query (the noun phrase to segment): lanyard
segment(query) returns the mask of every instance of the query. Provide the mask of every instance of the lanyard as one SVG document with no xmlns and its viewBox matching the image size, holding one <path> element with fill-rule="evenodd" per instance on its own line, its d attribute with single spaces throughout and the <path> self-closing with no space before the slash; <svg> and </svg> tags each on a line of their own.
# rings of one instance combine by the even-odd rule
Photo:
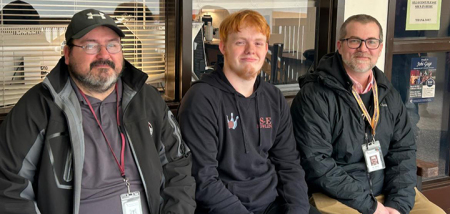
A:
<svg viewBox="0 0 450 214">
<path fill-rule="evenodd" d="M 124 135 L 121 129 L 120 130 L 119 109 L 119 96 L 117 88 L 117 84 L 115 85 L 116 97 L 116 108 L 117 106 L 116 116 L 119 133 L 120 133 L 121 137 L 122 144 L 120 157 L 121 159 L 120 164 L 105 133 L 95 113 L 91 104 L 84 93 L 80 90 L 79 90 L 82 96 L 83 96 L 89 107 L 91 112 L 93 115 L 105 139 L 113 156 L 114 156 L 115 161 L 119 168 L 121 175 L 124 179 L 128 187 L 128 181 L 125 175 L 124 153 L 125 149 L 125 145 L 126 143 Z"/>
<path fill-rule="evenodd" d="M 379 119 L 378 92 L 377 84 L 375 78 L 373 80 L 373 84 L 372 88 L 374 99 L 374 110 L 373 117 L 370 116 L 361 98 L 357 92 L 356 91 L 354 87 L 352 87 L 352 92 L 357 102 L 365 117 L 370 124 L 372 128 L 372 134 L 374 138 L 375 136 L 375 130 Z"/>
</svg>

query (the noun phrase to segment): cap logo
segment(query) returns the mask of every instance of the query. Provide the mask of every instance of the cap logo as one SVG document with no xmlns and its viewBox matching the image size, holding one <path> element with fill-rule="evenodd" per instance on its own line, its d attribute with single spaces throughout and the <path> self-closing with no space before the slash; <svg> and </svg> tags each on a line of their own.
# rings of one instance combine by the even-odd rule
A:
<svg viewBox="0 0 450 214">
<path fill-rule="evenodd" d="M 87 19 L 93 19 L 95 15 L 96 16 L 103 18 L 101 19 L 106 19 L 105 16 L 105 14 L 101 12 L 98 13 L 100 14 L 93 14 L 90 12 L 88 13 L 87 14 Z"/>
</svg>

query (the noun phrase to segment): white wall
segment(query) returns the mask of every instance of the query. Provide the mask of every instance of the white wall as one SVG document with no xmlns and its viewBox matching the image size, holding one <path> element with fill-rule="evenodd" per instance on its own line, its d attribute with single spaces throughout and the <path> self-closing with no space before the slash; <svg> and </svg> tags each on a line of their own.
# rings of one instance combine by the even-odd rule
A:
<svg viewBox="0 0 450 214">
<path fill-rule="evenodd" d="M 337 27 L 337 34 L 339 34 L 339 29 L 344 20 L 353 15 L 360 14 L 367 14 L 372 16 L 377 19 L 380 23 L 383 29 L 383 43 L 384 47 L 380 56 L 377 63 L 377 67 L 384 71 L 385 59 L 386 32 L 387 26 L 388 4 L 388 0 L 339 0 L 338 6 Z M 336 34 L 336 39 L 340 38 Z"/>
</svg>

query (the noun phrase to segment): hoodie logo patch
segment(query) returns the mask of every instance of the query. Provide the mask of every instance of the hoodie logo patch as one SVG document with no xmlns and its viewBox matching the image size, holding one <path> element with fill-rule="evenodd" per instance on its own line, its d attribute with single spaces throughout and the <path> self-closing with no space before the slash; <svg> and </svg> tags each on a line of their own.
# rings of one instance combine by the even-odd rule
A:
<svg viewBox="0 0 450 214">
<path fill-rule="evenodd" d="M 153 134 L 153 128 L 150 122 L 148 122 L 149 129 L 151 137 Z"/>
<path fill-rule="evenodd" d="M 236 116 L 236 118 L 233 118 L 233 113 L 231 113 L 231 119 L 228 118 L 228 115 L 226 115 L 228 126 L 229 129 L 233 129 L 234 130 L 237 126 L 237 122 L 239 118 L 239 116 Z"/>
<path fill-rule="evenodd" d="M 259 128 L 264 129 L 271 129 L 272 127 L 271 117 L 260 117 L 259 122 Z"/>
</svg>

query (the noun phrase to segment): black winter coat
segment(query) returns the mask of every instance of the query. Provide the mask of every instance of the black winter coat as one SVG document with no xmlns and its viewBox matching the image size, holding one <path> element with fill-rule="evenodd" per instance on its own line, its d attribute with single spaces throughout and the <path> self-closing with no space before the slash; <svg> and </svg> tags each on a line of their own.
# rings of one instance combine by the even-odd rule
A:
<svg viewBox="0 0 450 214">
<path fill-rule="evenodd" d="M 374 197 L 381 194 L 386 195 L 384 205 L 396 209 L 402 213 L 409 213 L 414 204 L 416 180 L 416 146 L 413 134 L 406 110 L 399 94 L 385 76 L 376 66 L 373 70 L 378 86 L 380 116 L 376 131 L 375 139 L 380 142 L 386 166 L 384 170 L 367 173 L 363 152 L 361 147 L 367 140 L 371 140 L 371 129 L 352 93 L 352 82 L 342 64 L 342 59 L 339 53 L 329 54 L 322 58 L 316 71 L 303 77 L 299 78 L 300 92 L 296 95 L 291 108 L 294 127 L 294 133 L 302 158 L 301 163 L 306 173 L 306 179 L 311 193 L 322 192 L 363 213 L 373 213 L 376 209 L 377 204 Z"/>
<path fill-rule="evenodd" d="M 54 214 L 69 213 L 78 214 L 79 212 L 84 161 L 93 161 L 84 159 L 85 154 L 84 137 L 80 105 L 69 79 L 69 72 L 63 56 L 59 62 L 42 83 L 36 85 L 25 94 L 11 111 L 0 127 L 0 214 L 27 213 L 37 213 Z M 122 97 L 123 121 L 123 129 L 128 141 L 143 184 L 150 213 L 155 214 L 193 213 L 196 205 L 194 200 L 195 182 L 191 174 L 191 154 L 188 147 L 181 139 L 179 130 L 175 118 L 156 89 L 145 83 L 147 75 L 133 66 L 125 59 L 124 70 L 121 76 L 124 88 Z"/>
</svg>

